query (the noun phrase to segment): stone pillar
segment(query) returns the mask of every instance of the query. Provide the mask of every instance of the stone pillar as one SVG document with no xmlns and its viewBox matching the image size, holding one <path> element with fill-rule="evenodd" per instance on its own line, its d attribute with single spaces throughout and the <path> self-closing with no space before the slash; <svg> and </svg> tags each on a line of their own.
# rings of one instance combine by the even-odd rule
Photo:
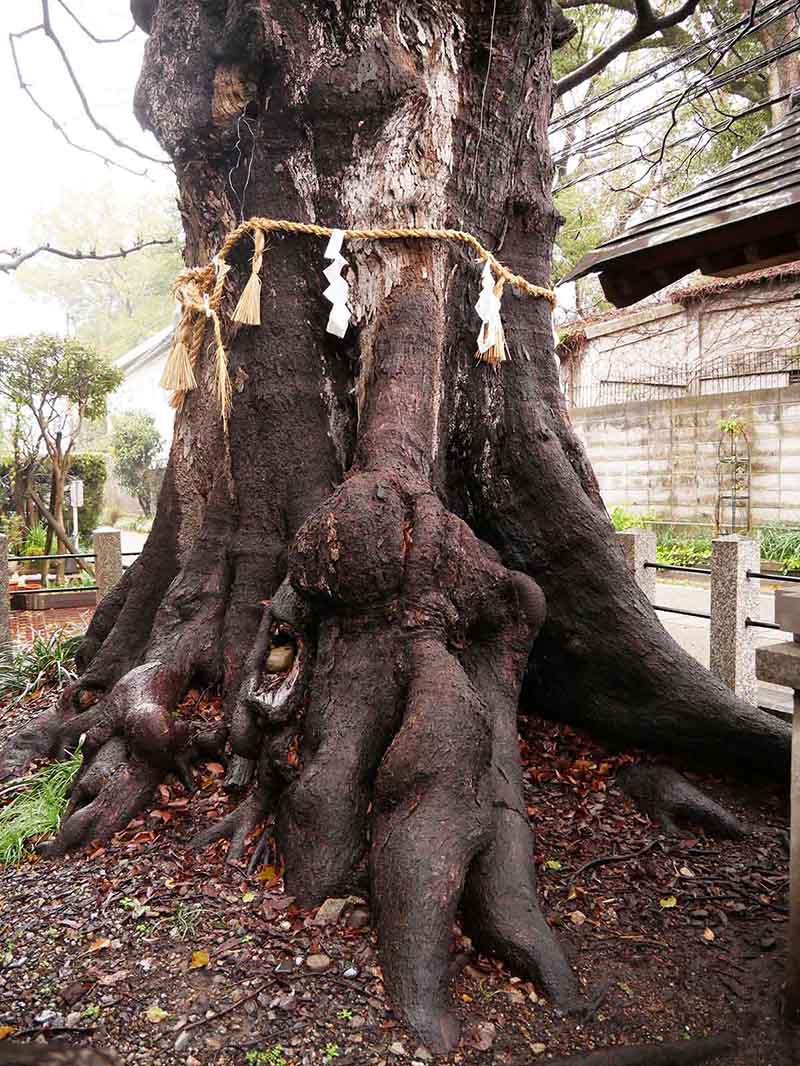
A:
<svg viewBox="0 0 800 1066">
<path fill-rule="evenodd" d="M 760 568 L 760 544 L 737 533 L 713 539 L 712 545 L 711 580 L 710 670 L 742 699 L 753 705 L 757 704 L 757 691 L 754 630 L 746 625 L 746 619 L 759 619 L 759 579 L 747 578 L 747 570 L 758 572 Z"/>
<path fill-rule="evenodd" d="M 788 951 L 787 1017 L 794 1026 L 800 1021 L 800 686 L 794 692 L 792 736 L 791 780 L 790 790 L 791 802 L 790 847 L 790 919 Z M 800 635 L 795 634 L 795 640 L 800 642 Z"/>
<path fill-rule="evenodd" d="M 655 602 L 656 592 L 656 570 L 645 567 L 645 563 L 654 563 L 656 559 L 656 532 L 644 529 L 634 528 L 619 532 L 617 536 L 628 566 L 636 582 L 651 602 Z"/>
<path fill-rule="evenodd" d="M 113 588 L 122 575 L 121 532 L 111 527 L 100 527 L 93 532 L 93 542 L 95 557 L 95 573 L 98 590 L 97 603 Z"/>
<path fill-rule="evenodd" d="M 0 533 L 0 647 L 9 644 L 11 639 L 10 622 L 9 581 L 8 558 L 8 539 L 6 535 Z"/>
<path fill-rule="evenodd" d="M 790 904 L 786 1009 L 786 1018 L 793 1024 L 800 1022 L 800 592 L 780 588 L 775 596 L 775 619 L 784 631 L 793 633 L 793 640 L 769 644 L 757 650 L 757 667 L 759 679 L 786 686 L 794 689 L 794 701 L 792 731 L 791 782 Z"/>
</svg>

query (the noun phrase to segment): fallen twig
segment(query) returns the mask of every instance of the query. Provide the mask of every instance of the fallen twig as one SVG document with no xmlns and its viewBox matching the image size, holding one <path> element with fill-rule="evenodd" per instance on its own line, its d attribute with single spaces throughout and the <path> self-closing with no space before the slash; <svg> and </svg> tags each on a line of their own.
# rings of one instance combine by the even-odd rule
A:
<svg viewBox="0 0 800 1066">
<path fill-rule="evenodd" d="M 180 1033 L 187 1032 L 232 1013 L 245 1003 L 255 998 L 267 987 L 270 982 L 268 980 L 263 982 L 253 991 L 244 996 L 228 1007 L 220 1011 L 211 1014 L 196 1021 L 186 1025 L 181 1028 Z"/>
<path fill-rule="evenodd" d="M 18 1031 L 14 1033 L 15 1039 L 33 1036 L 34 1037 L 55 1038 L 62 1035 L 67 1034 L 86 1036 L 92 1035 L 96 1031 L 96 1027 L 92 1026 L 67 1026 L 38 1026 Z"/>
<path fill-rule="evenodd" d="M 600 865 L 622 862 L 628 861 L 637 858 L 655 846 L 660 841 L 654 840 L 635 852 L 602 856 L 591 860 L 577 869 L 568 882 L 570 886 L 584 873 L 590 869 Z"/>
</svg>

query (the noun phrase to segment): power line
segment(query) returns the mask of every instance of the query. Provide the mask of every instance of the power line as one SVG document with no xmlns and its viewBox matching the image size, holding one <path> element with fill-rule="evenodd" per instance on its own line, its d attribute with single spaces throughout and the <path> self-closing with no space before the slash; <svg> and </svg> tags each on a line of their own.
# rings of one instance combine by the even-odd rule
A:
<svg viewBox="0 0 800 1066">
<path fill-rule="evenodd" d="M 705 37 L 676 51 L 658 63 L 620 82 L 601 93 L 586 98 L 579 104 L 555 118 L 550 125 L 550 133 L 555 133 L 587 120 L 658 82 L 681 73 L 721 50 L 724 46 L 732 44 L 731 37 L 741 33 L 740 39 L 752 35 L 798 10 L 800 4 L 795 0 L 770 0 L 751 22 L 749 15 L 731 21 Z"/>
<path fill-rule="evenodd" d="M 562 151 L 553 153 L 553 162 L 557 165 L 578 154 L 584 157 L 592 157 L 627 133 L 670 112 L 676 104 L 690 103 L 721 89 L 731 82 L 737 81 L 766 67 L 776 60 L 800 51 L 800 38 L 794 38 L 788 42 L 768 50 L 753 58 L 728 69 L 710 79 L 700 77 L 687 88 L 681 88 L 662 95 L 657 102 L 646 108 L 626 117 L 606 128 L 589 134 Z"/>
<path fill-rule="evenodd" d="M 683 144 L 698 140 L 705 134 L 717 135 L 731 128 L 734 123 L 740 119 L 788 99 L 791 93 L 784 93 L 745 108 L 713 126 L 697 130 L 674 141 L 669 147 L 675 148 Z M 656 161 L 648 158 L 645 152 L 640 150 L 638 158 L 629 158 L 621 162 L 617 162 L 605 168 L 586 173 L 564 182 L 557 186 L 554 192 L 559 193 L 587 181 L 600 178 L 639 163 L 654 165 Z"/>
</svg>

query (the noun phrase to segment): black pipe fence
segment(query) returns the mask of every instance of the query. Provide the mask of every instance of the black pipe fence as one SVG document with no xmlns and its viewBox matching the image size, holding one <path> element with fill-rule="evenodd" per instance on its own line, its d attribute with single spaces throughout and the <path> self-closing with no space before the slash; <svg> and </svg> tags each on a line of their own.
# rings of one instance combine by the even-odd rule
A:
<svg viewBox="0 0 800 1066">
<path fill-rule="evenodd" d="M 711 571 L 710 568 L 695 567 L 687 566 L 662 564 L 660 563 L 644 562 L 644 568 L 666 571 L 670 571 L 696 573 L 710 575 Z"/>
<path fill-rule="evenodd" d="M 653 605 L 654 610 L 664 612 L 706 619 L 710 620 L 711 616 L 710 613 L 700 612 L 691 610 L 659 605 Z"/>
<path fill-rule="evenodd" d="M 75 585 L 67 587 L 32 589 L 12 591 L 11 595 L 36 595 L 65 594 L 92 591 L 97 591 L 98 585 Z"/>
<path fill-rule="evenodd" d="M 696 573 L 706 575 L 711 575 L 711 568 L 696 567 L 645 562 L 643 568 L 665 571 Z M 756 578 L 779 582 L 800 583 L 800 576 L 789 575 L 770 572 L 756 572 L 748 570 L 745 575 L 749 578 Z"/>
<path fill-rule="evenodd" d="M 68 553 L 64 554 L 58 554 L 27 556 L 8 556 L 8 561 L 34 563 L 44 561 L 53 561 L 83 559 L 93 559 L 96 557 L 95 553 L 89 553 L 71 554 Z M 137 557 L 142 553 L 138 552 L 121 552 L 121 557 Z"/>
<path fill-rule="evenodd" d="M 760 578 L 775 581 L 793 583 L 800 583 L 800 576 L 795 576 L 783 574 L 755 572 L 747 570 L 746 574 L 748 578 Z"/>
<path fill-rule="evenodd" d="M 650 562 L 644 562 L 644 568 L 662 571 L 672 571 L 686 573 L 711 574 L 710 568 L 673 565 Z M 749 578 L 756 578 L 779 582 L 800 583 L 800 577 L 790 575 L 752 571 L 748 570 L 745 575 Z M 691 610 L 659 605 L 654 605 L 654 610 L 664 612 L 710 620 L 710 614 Z M 781 626 L 776 623 L 764 622 L 747 618 L 744 625 L 750 627 L 781 631 Z"/>
</svg>

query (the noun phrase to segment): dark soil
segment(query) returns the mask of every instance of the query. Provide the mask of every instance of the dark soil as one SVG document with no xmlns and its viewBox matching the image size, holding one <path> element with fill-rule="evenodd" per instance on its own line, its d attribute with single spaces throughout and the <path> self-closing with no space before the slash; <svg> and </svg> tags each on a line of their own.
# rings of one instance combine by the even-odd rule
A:
<svg viewBox="0 0 800 1066">
<path fill-rule="evenodd" d="M 221 788 L 223 767 L 209 762 L 196 771 L 197 794 L 190 799 L 176 782 L 160 788 L 158 805 L 103 847 L 58 861 L 32 860 L 0 872 L 0 1032 L 16 1040 L 46 1043 L 57 1038 L 115 1050 L 125 1064 L 278 1064 L 354 1063 L 395 1064 L 426 1061 L 430 1056 L 387 1010 L 373 936 L 362 900 L 349 899 L 337 921 L 296 908 L 272 866 L 248 878 L 242 868 L 223 866 L 224 844 L 195 855 L 185 842 L 233 804 Z M 445 1062 L 529 1064 L 610 1044 L 637 1044 L 731 1031 L 740 1037 L 739 1052 L 725 1061 L 742 1066 L 787 1066 L 796 1061 L 780 1026 L 779 1003 L 785 960 L 788 843 L 785 793 L 763 782 L 746 787 L 703 777 L 702 788 L 756 828 L 746 841 L 715 841 L 700 834 L 668 838 L 613 785 L 614 771 L 631 756 L 613 757 L 570 729 L 536 722 L 523 747 L 529 815 L 537 834 L 538 883 L 546 914 L 568 951 L 589 998 L 601 1000 L 590 1021 L 562 1018 L 533 986 L 474 953 L 468 940 L 454 930 L 453 990 L 465 1022 L 465 1041 Z M 0 738 L 37 709 L 37 702 L 3 714 Z M 281 1046 L 275 1058 L 246 1055 Z"/>
</svg>

